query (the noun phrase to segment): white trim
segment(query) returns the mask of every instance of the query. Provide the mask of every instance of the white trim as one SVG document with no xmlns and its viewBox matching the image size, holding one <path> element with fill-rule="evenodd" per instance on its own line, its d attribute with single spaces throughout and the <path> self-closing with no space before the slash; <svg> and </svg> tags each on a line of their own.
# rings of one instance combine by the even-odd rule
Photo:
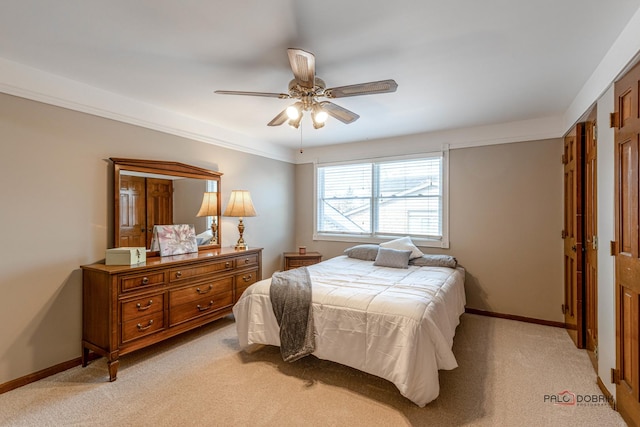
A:
<svg viewBox="0 0 640 427">
<path fill-rule="evenodd" d="M 318 235 L 314 232 L 313 239 L 315 241 L 328 241 L 354 243 L 366 243 L 377 244 L 402 237 L 406 235 L 394 235 L 373 237 L 352 235 L 334 235 L 326 234 Z M 425 247 L 445 248 L 449 248 L 448 242 L 445 244 L 442 240 L 436 239 L 429 239 L 410 236 L 412 241 L 416 246 Z"/>
<path fill-rule="evenodd" d="M 327 163 L 344 161 L 351 162 L 365 158 L 385 158 L 391 156 L 397 156 L 399 151 L 408 155 L 420 155 L 426 152 L 434 152 L 439 151 L 444 143 L 448 145 L 450 150 L 491 145 L 558 138 L 564 135 L 563 119 L 562 115 L 499 124 L 457 129 L 438 132 L 416 134 L 362 141 L 345 144 L 329 145 L 305 148 L 304 152 L 296 156 L 296 163 L 300 164 L 316 162 Z"/>
<path fill-rule="evenodd" d="M 441 244 L 440 248 L 449 248 L 449 144 L 443 144 L 442 151 L 442 155 L 443 159 L 442 164 L 442 177 L 441 182 L 443 186 L 442 195 L 442 238 L 440 242 Z"/>
<path fill-rule="evenodd" d="M 441 156 L 443 155 L 443 149 L 426 152 L 394 156 L 374 157 L 369 157 L 349 160 L 328 162 L 315 161 L 316 167 L 319 166 L 325 167 L 326 166 L 346 165 L 358 163 L 367 163 L 388 162 L 430 157 Z M 448 150 L 448 144 L 443 144 L 444 147 Z"/>
<path fill-rule="evenodd" d="M 126 123 L 238 151 L 292 163 L 294 162 L 295 154 L 293 150 L 236 133 L 207 122 L 114 93 L 40 70 L 0 58 L 0 92 L 28 99 Z"/>
<path fill-rule="evenodd" d="M 313 162 L 314 169 L 313 178 L 313 221 L 312 240 L 321 240 L 317 238 L 317 216 L 318 218 L 317 211 L 318 207 L 317 200 L 318 199 L 317 192 L 317 170 L 318 164 L 317 160 Z"/>
</svg>

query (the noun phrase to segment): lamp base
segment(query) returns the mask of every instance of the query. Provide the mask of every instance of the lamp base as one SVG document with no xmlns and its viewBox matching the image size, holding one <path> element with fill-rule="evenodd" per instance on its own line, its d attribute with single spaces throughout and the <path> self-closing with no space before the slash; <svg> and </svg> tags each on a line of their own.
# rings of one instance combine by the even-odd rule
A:
<svg viewBox="0 0 640 427">
<path fill-rule="evenodd" d="M 237 250 L 244 250 L 248 249 L 248 247 L 245 242 L 243 238 L 243 233 L 245 228 L 242 217 L 240 217 L 239 220 L 238 228 L 239 234 L 239 238 L 235 246 L 236 251 Z"/>
<path fill-rule="evenodd" d="M 218 242 L 217 234 L 218 230 L 217 223 L 216 225 L 215 218 L 212 222 L 211 227 L 212 237 L 210 241 L 210 244 L 217 244 Z"/>
</svg>

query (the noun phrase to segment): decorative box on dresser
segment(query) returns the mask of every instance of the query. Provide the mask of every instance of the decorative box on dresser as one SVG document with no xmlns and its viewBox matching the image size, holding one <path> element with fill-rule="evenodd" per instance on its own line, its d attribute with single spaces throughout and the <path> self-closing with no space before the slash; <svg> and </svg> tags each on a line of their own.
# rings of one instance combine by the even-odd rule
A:
<svg viewBox="0 0 640 427">
<path fill-rule="evenodd" d="M 116 379 L 120 356 L 150 345 L 218 319 L 231 313 L 233 305 L 248 286 L 261 279 L 262 248 L 237 251 L 231 249 L 213 249 L 190 254 L 150 258 L 144 264 L 129 266 L 106 265 L 101 263 L 82 266 L 83 276 L 83 345 L 82 365 L 87 366 L 90 351 L 106 357 L 110 382 Z"/>
</svg>

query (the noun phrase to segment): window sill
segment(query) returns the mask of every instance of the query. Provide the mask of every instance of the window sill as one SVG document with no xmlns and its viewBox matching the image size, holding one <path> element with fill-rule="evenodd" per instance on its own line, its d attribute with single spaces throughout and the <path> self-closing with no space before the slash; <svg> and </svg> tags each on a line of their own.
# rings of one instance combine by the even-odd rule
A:
<svg viewBox="0 0 640 427">
<path fill-rule="evenodd" d="M 346 242 L 360 244 L 377 244 L 402 237 L 405 235 L 382 236 L 370 237 L 371 236 L 350 235 L 314 234 L 313 239 L 315 241 L 325 241 Z M 431 247 L 449 249 L 449 240 L 444 238 L 440 239 L 435 239 L 411 237 L 412 242 L 419 247 Z"/>
</svg>

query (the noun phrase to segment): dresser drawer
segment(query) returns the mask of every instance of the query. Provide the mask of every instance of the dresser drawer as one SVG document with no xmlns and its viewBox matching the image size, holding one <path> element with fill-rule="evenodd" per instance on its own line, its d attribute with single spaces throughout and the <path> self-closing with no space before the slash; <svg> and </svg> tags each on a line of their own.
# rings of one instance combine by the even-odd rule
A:
<svg viewBox="0 0 640 427">
<path fill-rule="evenodd" d="M 164 307 L 164 303 L 165 293 L 159 293 L 128 301 L 121 303 L 121 313 L 123 322 L 162 311 Z"/>
<path fill-rule="evenodd" d="M 258 263 L 258 258 L 259 258 L 258 254 L 248 254 L 245 256 L 243 256 L 235 258 L 236 266 L 236 268 L 242 268 L 246 266 L 250 266 L 257 265 Z"/>
<path fill-rule="evenodd" d="M 169 270 L 169 281 L 174 282 L 190 278 L 194 278 L 213 273 L 232 269 L 235 267 L 233 259 L 226 259 L 228 260 L 207 263 L 199 265 L 174 268 Z"/>
<path fill-rule="evenodd" d="M 211 298 L 220 294 L 233 291 L 233 278 L 230 276 L 228 277 L 216 280 L 205 281 L 191 286 L 170 291 L 170 304 L 172 308 L 189 302 L 201 300 L 203 298 Z"/>
<path fill-rule="evenodd" d="M 290 269 L 317 264 L 320 261 L 317 259 L 291 259 L 289 260 L 288 261 L 288 265 Z"/>
<path fill-rule="evenodd" d="M 288 270 L 306 266 L 310 266 L 318 263 L 322 261 L 322 254 L 315 252 L 310 252 L 303 254 L 296 252 L 284 252 L 284 270 Z"/>
<path fill-rule="evenodd" d="M 130 320 L 122 323 L 122 342 L 123 344 L 146 336 L 165 328 L 164 315 L 164 311 L 160 311 L 139 318 Z"/>
<path fill-rule="evenodd" d="M 187 303 L 175 306 L 173 304 L 170 309 L 170 326 L 202 316 L 206 315 L 220 309 L 231 306 L 233 303 L 233 291 L 231 290 L 221 294 L 205 296 Z"/>
<path fill-rule="evenodd" d="M 133 275 L 128 275 L 120 277 L 121 292 L 125 292 L 133 290 L 137 290 L 143 288 L 155 286 L 164 284 L 165 280 L 165 274 L 162 270 L 158 272 L 149 272 L 145 274 Z"/>
<path fill-rule="evenodd" d="M 239 274 L 235 275 L 235 280 L 236 294 L 235 293 L 236 302 L 242 294 L 249 286 L 257 281 L 257 269 L 252 270 Z"/>
</svg>

